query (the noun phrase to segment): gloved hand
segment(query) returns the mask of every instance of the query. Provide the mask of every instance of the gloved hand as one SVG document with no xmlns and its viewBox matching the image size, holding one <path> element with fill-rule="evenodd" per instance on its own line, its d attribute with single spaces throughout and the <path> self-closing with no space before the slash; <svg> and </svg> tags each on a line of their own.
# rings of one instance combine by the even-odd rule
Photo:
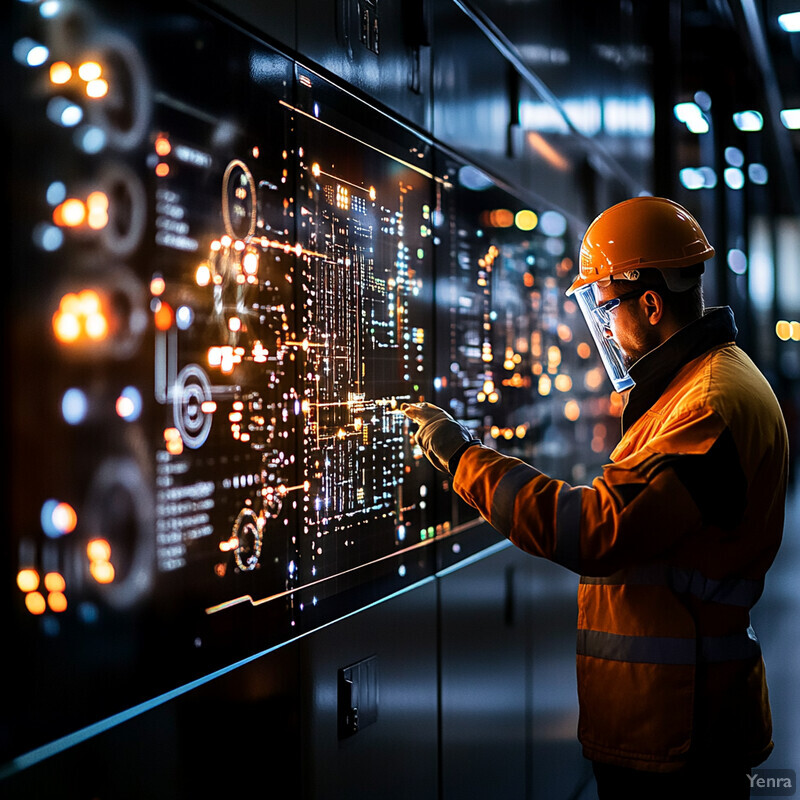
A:
<svg viewBox="0 0 800 800">
<path fill-rule="evenodd" d="M 401 410 L 410 419 L 419 425 L 416 435 L 416 440 L 425 455 L 434 467 L 449 474 L 454 474 L 457 462 L 451 466 L 450 461 L 468 446 L 480 443 L 467 428 L 442 409 L 430 403 L 423 402 L 414 404 L 402 403 Z"/>
</svg>

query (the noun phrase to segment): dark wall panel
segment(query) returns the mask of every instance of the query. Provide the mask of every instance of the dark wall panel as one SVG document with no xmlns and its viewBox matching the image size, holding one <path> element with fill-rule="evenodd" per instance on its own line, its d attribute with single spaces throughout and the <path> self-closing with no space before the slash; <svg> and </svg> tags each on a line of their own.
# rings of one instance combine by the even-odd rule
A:
<svg viewBox="0 0 800 800">
<path fill-rule="evenodd" d="M 380 604 L 316 633 L 302 644 L 302 690 L 303 694 L 302 739 L 304 797 L 334 800 L 344 797 L 382 797 L 400 800 L 411 797 L 432 800 L 438 796 L 438 684 L 436 586 L 432 580 L 416 590 Z M 366 662 L 365 669 L 351 678 L 357 685 L 355 695 L 360 717 L 358 732 L 343 731 L 342 670 Z"/>
</svg>

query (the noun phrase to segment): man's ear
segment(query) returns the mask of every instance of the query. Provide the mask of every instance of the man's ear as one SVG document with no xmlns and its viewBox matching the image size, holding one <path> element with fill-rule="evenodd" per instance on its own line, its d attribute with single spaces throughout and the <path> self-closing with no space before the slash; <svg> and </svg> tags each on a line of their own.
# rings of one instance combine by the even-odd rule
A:
<svg viewBox="0 0 800 800">
<path fill-rule="evenodd" d="M 652 326 L 657 324 L 663 319 L 664 313 L 664 304 L 663 299 L 659 293 L 653 290 L 647 290 L 642 297 L 644 310 L 648 320 Z"/>
</svg>

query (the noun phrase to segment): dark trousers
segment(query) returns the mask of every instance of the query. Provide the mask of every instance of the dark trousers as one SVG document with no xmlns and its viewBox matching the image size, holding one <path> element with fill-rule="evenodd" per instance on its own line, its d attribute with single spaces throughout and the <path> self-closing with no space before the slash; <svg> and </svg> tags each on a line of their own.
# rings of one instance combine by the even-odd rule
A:
<svg viewBox="0 0 800 800">
<path fill-rule="evenodd" d="M 692 798 L 702 798 L 706 800 L 743 800 L 750 797 L 750 782 L 747 776 L 749 769 L 743 767 L 719 766 L 707 763 L 691 763 L 675 772 L 667 773 L 658 773 L 636 770 L 593 762 L 593 768 L 596 781 L 599 800 L 688 800 Z"/>
</svg>

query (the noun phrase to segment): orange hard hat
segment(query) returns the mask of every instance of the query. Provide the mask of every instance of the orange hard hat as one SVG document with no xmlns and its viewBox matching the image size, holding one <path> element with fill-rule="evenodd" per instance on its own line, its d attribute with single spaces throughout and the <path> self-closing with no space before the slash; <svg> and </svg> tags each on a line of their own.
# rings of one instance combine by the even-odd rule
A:
<svg viewBox="0 0 800 800">
<path fill-rule="evenodd" d="M 588 228 L 584 236 L 580 251 L 579 273 L 566 293 L 571 296 L 576 290 L 598 281 L 617 279 L 636 280 L 639 269 L 654 268 L 661 269 L 669 288 L 680 291 L 698 282 L 698 275 L 682 278 L 671 270 L 692 266 L 710 259 L 715 252 L 695 218 L 684 207 L 666 198 L 643 196 L 627 200 L 613 206 L 599 215 Z"/>
</svg>

